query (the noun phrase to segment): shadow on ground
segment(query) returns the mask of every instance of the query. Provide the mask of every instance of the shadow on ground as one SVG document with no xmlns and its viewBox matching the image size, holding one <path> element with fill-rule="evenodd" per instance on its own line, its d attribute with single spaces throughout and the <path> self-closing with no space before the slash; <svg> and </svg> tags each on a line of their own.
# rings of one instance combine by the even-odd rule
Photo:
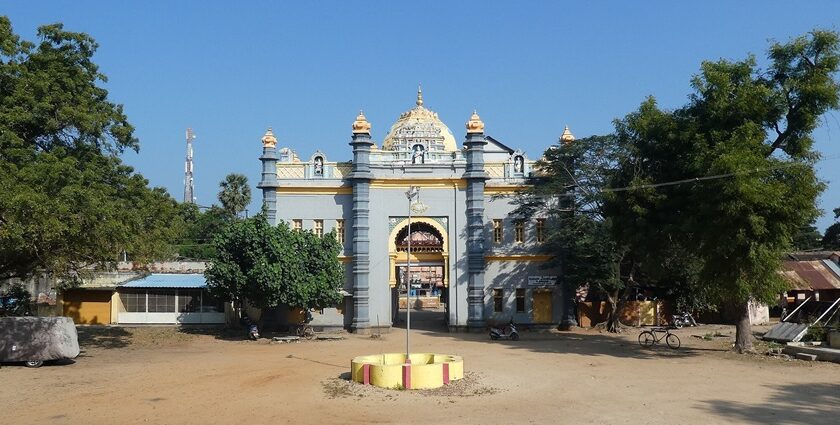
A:
<svg viewBox="0 0 840 425">
<path fill-rule="evenodd" d="M 696 356 L 708 351 L 725 352 L 725 349 L 704 348 L 687 345 L 686 336 L 682 337 L 682 347 L 676 350 L 666 347 L 664 340 L 651 348 L 642 348 L 635 339 L 641 330 L 634 328 L 626 330 L 624 334 L 594 333 L 589 331 L 564 333 L 532 331 L 520 331 L 521 337 L 520 341 L 500 340 L 494 341 L 489 338 L 488 332 L 472 333 L 449 333 L 443 322 L 442 315 L 436 312 L 412 311 L 411 322 L 411 330 L 429 336 L 482 344 L 500 344 L 515 350 L 525 350 L 540 353 L 573 354 L 593 356 L 608 356 L 622 358 L 650 359 L 659 358 L 684 358 Z M 405 330 L 404 313 L 400 315 L 400 322 L 394 327 Z"/>
<path fill-rule="evenodd" d="M 711 400 L 703 401 L 703 409 L 716 415 L 729 418 L 734 422 L 757 423 L 793 423 L 816 424 L 837 424 L 840 408 L 840 384 L 782 384 L 773 388 L 775 392 L 765 402 L 758 404 L 748 404 L 736 402 L 729 400 Z"/>
<path fill-rule="evenodd" d="M 243 327 L 235 327 L 231 328 L 224 326 L 188 326 L 180 326 L 177 328 L 178 332 L 191 335 L 204 335 L 211 336 L 219 340 L 230 341 L 240 341 L 247 340 L 247 330 Z M 268 337 L 268 335 L 264 335 L 263 337 Z"/>
<path fill-rule="evenodd" d="M 103 349 L 111 349 L 127 347 L 131 343 L 132 335 L 129 331 L 121 327 L 99 326 L 77 326 L 78 342 L 82 350 L 94 348 Z"/>
</svg>

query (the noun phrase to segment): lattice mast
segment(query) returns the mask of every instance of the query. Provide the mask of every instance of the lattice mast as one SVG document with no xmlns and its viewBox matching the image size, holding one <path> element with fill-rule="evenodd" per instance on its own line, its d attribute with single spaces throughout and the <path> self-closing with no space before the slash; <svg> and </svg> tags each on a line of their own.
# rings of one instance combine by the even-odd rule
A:
<svg viewBox="0 0 840 425">
<path fill-rule="evenodd" d="M 186 152 L 185 167 L 184 190 L 184 194 L 183 203 L 195 203 L 196 200 L 194 192 L 193 161 L 193 146 L 192 142 L 196 138 L 190 127 L 186 131 Z"/>
</svg>

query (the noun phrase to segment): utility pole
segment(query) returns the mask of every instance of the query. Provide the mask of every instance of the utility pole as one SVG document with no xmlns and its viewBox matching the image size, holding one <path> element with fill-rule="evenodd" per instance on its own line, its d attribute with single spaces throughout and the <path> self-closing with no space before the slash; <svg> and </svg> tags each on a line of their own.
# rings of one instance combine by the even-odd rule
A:
<svg viewBox="0 0 840 425">
<path fill-rule="evenodd" d="M 186 152 L 185 167 L 184 190 L 184 194 L 183 203 L 195 203 L 196 199 L 194 193 L 193 161 L 193 147 L 192 142 L 195 138 L 191 128 L 186 129 L 186 146 L 187 144 Z"/>
</svg>

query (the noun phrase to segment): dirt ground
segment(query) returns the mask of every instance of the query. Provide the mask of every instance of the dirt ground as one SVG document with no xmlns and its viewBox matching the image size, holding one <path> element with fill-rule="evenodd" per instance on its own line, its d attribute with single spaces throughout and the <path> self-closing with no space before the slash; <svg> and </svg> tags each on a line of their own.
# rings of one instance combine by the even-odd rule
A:
<svg viewBox="0 0 840 425">
<path fill-rule="evenodd" d="M 413 351 L 461 354 L 465 359 L 466 378 L 446 388 L 430 392 L 387 390 L 365 387 L 348 381 L 350 359 L 357 355 L 405 350 L 405 331 L 398 329 L 377 339 L 349 333 L 340 341 L 310 341 L 288 344 L 243 341 L 240 333 L 164 328 L 79 328 L 83 354 L 73 362 L 33 369 L 7 364 L 0 369 L 0 422 L 12 424 L 104 424 L 149 423 L 160 424 L 259 423 L 447 423 L 470 424 L 508 423 L 639 424 L 781 423 L 836 424 L 840 415 L 840 364 L 790 361 L 759 355 L 740 356 L 728 351 L 731 328 L 722 325 L 677 330 L 684 346 L 677 351 L 661 346 L 644 350 L 636 343 L 637 329 L 616 336 L 593 331 L 559 332 L 524 332 L 521 341 L 490 341 L 486 334 L 452 334 L 428 329 L 412 332 Z"/>
</svg>

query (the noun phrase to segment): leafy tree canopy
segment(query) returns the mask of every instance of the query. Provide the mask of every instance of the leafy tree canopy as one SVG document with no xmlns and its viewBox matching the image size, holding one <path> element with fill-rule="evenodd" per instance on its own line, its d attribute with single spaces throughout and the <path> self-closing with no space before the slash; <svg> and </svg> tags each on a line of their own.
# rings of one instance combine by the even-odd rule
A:
<svg viewBox="0 0 840 425">
<path fill-rule="evenodd" d="M 343 298 L 339 292 L 343 283 L 343 267 L 337 258 L 341 248 L 332 232 L 320 238 L 307 231 L 294 231 L 283 222 L 273 227 L 261 213 L 254 217 L 233 222 L 215 237 L 213 244 L 215 253 L 205 274 L 209 289 L 214 296 L 226 301 L 245 302 L 260 308 L 268 308 L 284 304 L 290 307 L 309 308 L 335 307 Z"/>
<path fill-rule="evenodd" d="M 107 91 L 99 85 L 107 80 L 92 59 L 98 45 L 89 35 L 64 30 L 61 23 L 39 27 L 37 44 L 22 40 L 14 33 L 8 17 L 0 17 L 0 188 L 0 277 L 26 277 L 37 269 L 47 270 L 61 277 L 70 277 L 93 266 L 103 266 L 117 260 L 123 250 L 138 262 L 169 254 L 169 241 L 178 227 L 175 201 L 162 189 L 149 188 L 146 180 L 120 161 L 118 155 L 127 149 L 137 151 L 140 147 L 121 105 L 108 101 Z"/>
<path fill-rule="evenodd" d="M 740 352 L 751 348 L 747 302 L 752 299 L 770 301 L 787 286 L 778 273 L 783 253 L 790 249 L 794 236 L 817 216 L 816 197 L 825 187 L 816 177 L 813 165 L 818 156 L 812 149 L 811 133 L 822 114 L 838 105 L 838 84 L 833 78 L 838 69 L 838 34 L 828 31 L 816 31 L 785 44 L 775 43 L 769 50 L 770 67 L 765 70 L 759 69 L 754 58 L 733 62 L 724 60 L 703 63 L 692 83 L 694 90 L 687 105 L 674 111 L 662 111 L 651 97 L 637 110 L 615 124 L 618 143 L 626 148 L 611 187 L 631 189 L 612 192 L 609 201 L 611 213 L 624 216 L 621 233 L 643 235 L 657 241 L 672 240 L 692 251 L 700 259 L 699 277 L 717 300 L 736 306 L 741 316 L 737 324 L 736 347 Z"/>
<path fill-rule="evenodd" d="M 222 231 L 234 218 L 227 211 L 214 205 L 202 211 L 197 205 L 189 203 L 179 204 L 179 213 L 184 224 L 182 231 L 178 237 L 174 247 L 180 257 L 205 260 L 212 258 L 214 251 L 212 242 L 214 237 Z"/>
</svg>

